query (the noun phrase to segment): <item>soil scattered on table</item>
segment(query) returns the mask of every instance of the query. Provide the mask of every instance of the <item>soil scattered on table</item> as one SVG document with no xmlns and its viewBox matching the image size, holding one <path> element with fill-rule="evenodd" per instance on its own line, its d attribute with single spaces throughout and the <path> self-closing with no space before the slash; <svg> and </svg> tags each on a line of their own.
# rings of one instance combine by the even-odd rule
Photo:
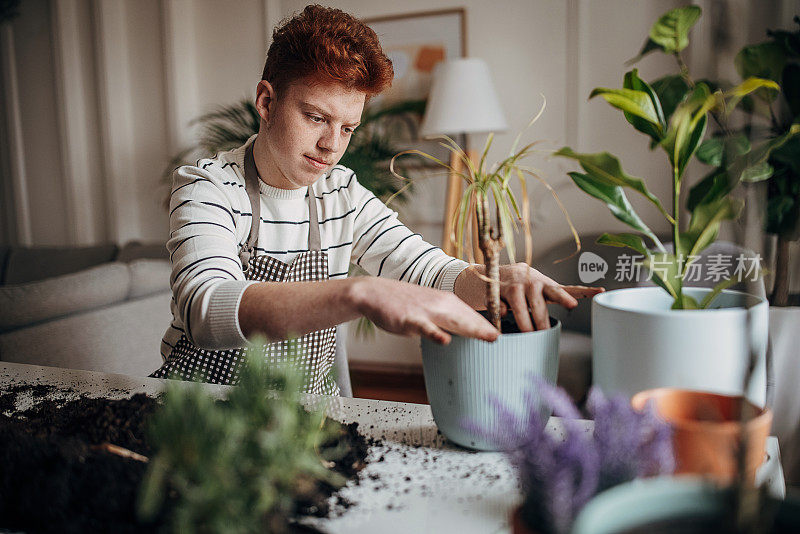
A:
<svg viewBox="0 0 800 534">
<path fill-rule="evenodd" d="M 139 487 L 147 468 L 147 463 L 108 452 L 101 445 L 111 444 L 146 457 L 153 452 L 147 441 L 146 429 L 150 417 L 159 405 L 159 400 L 142 394 L 119 400 L 78 396 L 69 390 L 46 385 L 8 387 L 0 396 L 0 492 L 0 529 L 20 530 L 28 533 L 45 532 L 107 532 L 124 533 L 158 531 L 166 518 L 161 516 L 149 525 L 137 521 L 135 510 Z M 358 472 L 364 467 L 370 442 L 358 433 L 357 424 L 343 425 L 339 441 L 348 447 L 348 454 L 334 462 L 333 469 L 348 479 L 357 479 Z M 327 516 L 330 511 L 329 500 L 339 510 L 349 508 L 353 503 L 335 495 L 335 487 L 320 482 L 315 498 L 297 503 L 297 515 Z M 22 397 L 34 400 L 32 407 L 22 410 L 17 409 Z M 310 527 L 295 525 L 297 532 L 314 532 Z M 65 399 L 71 392 L 73 399 Z"/>
</svg>

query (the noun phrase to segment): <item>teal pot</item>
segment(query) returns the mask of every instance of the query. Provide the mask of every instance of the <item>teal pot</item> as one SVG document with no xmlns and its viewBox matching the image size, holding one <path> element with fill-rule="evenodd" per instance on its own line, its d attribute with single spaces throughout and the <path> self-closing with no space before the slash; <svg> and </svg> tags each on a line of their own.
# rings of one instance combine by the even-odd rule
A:
<svg viewBox="0 0 800 534">
<path fill-rule="evenodd" d="M 453 335 L 449 345 L 441 345 L 423 338 L 421 346 L 426 390 L 436 424 L 441 432 L 449 439 L 459 445 L 477 450 L 497 450 L 497 446 L 479 431 L 468 427 L 493 428 L 496 420 L 496 406 L 490 401 L 494 398 L 519 415 L 522 423 L 527 422 L 526 396 L 531 390 L 531 376 L 535 375 L 552 384 L 556 381 L 558 369 L 558 354 L 561 323 L 551 318 L 551 328 L 535 332 L 503 334 L 493 343 Z M 541 416 L 545 420 L 551 413 L 536 397 Z"/>
<path fill-rule="evenodd" d="M 766 398 L 766 351 L 768 336 L 769 309 L 766 299 L 735 291 L 725 291 L 712 302 L 712 310 L 671 310 L 672 298 L 660 287 L 644 287 L 610 291 L 593 297 L 592 309 L 593 381 L 606 393 L 622 392 L 630 396 L 640 391 L 664 387 L 706 391 L 730 395 L 746 394 L 753 403 L 764 406 Z M 757 362 L 747 393 L 742 390 L 748 361 L 750 343 L 747 327 L 747 312 L 751 315 L 750 333 L 757 356 Z M 703 288 L 684 288 L 684 292 L 700 302 L 710 290 Z"/>
<path fill-rule="evenodd" d="M 723 489 L 697 477 L 660 477 L 627 482 L 601 493 L 589 502 L 578 515 L 572 529 L 572 534 L 628 534 L 639 533 L 656 534 L 680 532 L 686 534 L 716 534 L 731 532 L 724 526 L 730 522 L 732 496 L 729 489 Z M 783 502 L 768 496 L 759 508 L 771 517 L 770 526 L 758 531 L 776 534 L 800 533 L 800 499 L 790 493 Z"/>
</svg>

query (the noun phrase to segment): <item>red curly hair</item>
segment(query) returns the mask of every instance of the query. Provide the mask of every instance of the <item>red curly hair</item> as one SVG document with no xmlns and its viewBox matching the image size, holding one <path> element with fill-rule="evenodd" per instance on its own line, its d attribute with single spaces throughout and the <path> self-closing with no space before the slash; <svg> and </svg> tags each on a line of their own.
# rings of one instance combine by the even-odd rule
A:
<svg viewBox="0 0 800 534">
<path fill-rule="evenodd" d="M 364 23 L 343 11 L 318 5 L 308 5 L 301 13 L 286 21 L 274 30 L 261 80 L 267 80 L 279 93 L 295 80 L 307 77 L 333 81 L 366 93 L 368 97 L 378 94 L 390 86 L 393 78 L 392 61 L 383 53 L 376 33 Z"/>
</svg>

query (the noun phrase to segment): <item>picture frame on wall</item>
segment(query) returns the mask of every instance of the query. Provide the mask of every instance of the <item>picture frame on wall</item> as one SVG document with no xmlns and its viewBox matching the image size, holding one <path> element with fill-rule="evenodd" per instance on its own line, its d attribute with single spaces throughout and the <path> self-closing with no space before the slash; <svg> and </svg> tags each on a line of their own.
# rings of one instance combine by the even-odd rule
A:
<svg viewBox="0 0 800 534">
<path fill-rule="evenodd" d="M 431 88 L 433 70 L 436 64 L 443 60 L 467 56 L 466 16 L 464 7 L 370 18 L 363 19 L 378 35 L 383 51 L 393 61 L 394 77 L 392 87 L 370 101 L 370 108 L 376 110 L 406 103 L 423 101 L 427 99 Z M 392 116 L 380 125 L 387 137 L 401 150 L 418 149 L 444 160 L 449 160 L 449 151 L 439 145 L 439 140 L 427 140 L 420 138 L 419 131 L 422 115 L 411 113 L 404 116 Z M 407 157 L 405 167 L 431 167 L 436 165 L 425 159 Z"/>
</svg>

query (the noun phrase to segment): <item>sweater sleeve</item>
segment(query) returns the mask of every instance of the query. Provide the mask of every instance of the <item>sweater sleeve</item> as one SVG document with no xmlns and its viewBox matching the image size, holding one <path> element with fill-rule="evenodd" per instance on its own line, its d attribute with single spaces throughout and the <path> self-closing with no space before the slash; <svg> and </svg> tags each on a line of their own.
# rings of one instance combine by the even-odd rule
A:
<svg viewBox="0 0 800 534">
<path fill-rule="evenodd" d="M 399 221 L 397 213 L 389 208 L 354 179 L 350 192 L 356 209 L 352 255 L 352 261 L 374 276 L 382 276 L 448 291 L 453 291 L 456 278 L 469 264 L 461 260 L 448 256 L 439 248 L 425 241 L 420 234 L 414 233 Z"/>
<path fill-rule="evenodd" d="M 253 283 L 245 279 L 238 256 L 239 244 L 249 231 L 249 220 L 246 228 L 237 228 L 236 221 L 244 211 L 249 211 L 249 204 L 241 207 L 242 199 L 236 184 L 230 181 L 230 175 L 223 171 L 221 175 L 193 166 L 183 166 L 173 173 L 173 188 L 170 200 L 170 234 L 167 244 L 172 267 L 170 280 L 175 310 L 183 324 L 186 337 L 197 347 L 214 350 L 244 346 L 247 342 L 241 331 L 238 320 L 238 310 L 241 297 L 246 287 Z"/>
</svg>

